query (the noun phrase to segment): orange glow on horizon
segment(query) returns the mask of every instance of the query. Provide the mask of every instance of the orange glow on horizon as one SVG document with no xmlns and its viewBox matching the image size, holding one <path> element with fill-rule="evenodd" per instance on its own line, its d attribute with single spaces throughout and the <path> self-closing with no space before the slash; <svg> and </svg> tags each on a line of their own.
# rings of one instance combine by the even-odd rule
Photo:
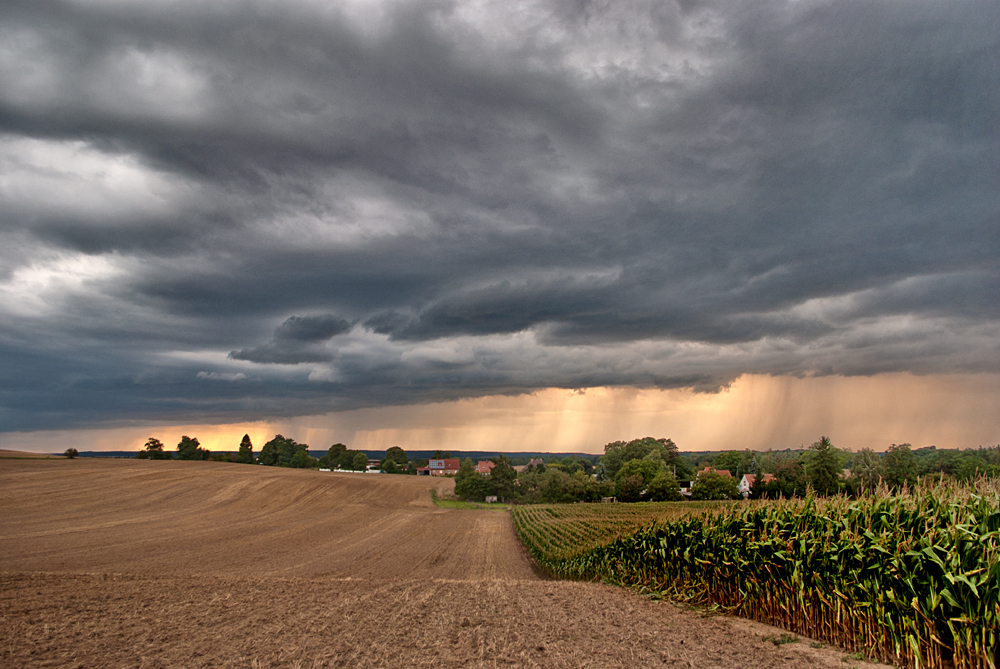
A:
<svg viewBox="0 0 1000 669">
<path fill-rule="evenodd" d="M 798 448 L 828 434 L 839 448 L 884 450 L 891 443 L 910 442 L 916 447 L 965 448 L 1000 443 L 1000 420 L 995 409 L 1000 401 L 1000 374 L 929 376 L 893 374 L 870 377 L 827 377 L 803 378 L 744 375 L 720 393 L 699 393 L 686 389 L 594 388 L 578 391 L 551 388 L 520 396 L 491 396 L 431 404 L 374 408 L 269 421 L 223 425 L 153 425 L 104 429 L 0 434 L 0 448 L 57 453 L 72 445 L 82 451 L 139 450 L 150 435 L 159 438 L 171 450 L 184 434 L 196 437 L 207 449 L 235 451 L 244 433 L 249 434 L 256 451 L 278 432 L 319 450 L 339 441 L 357 450 L 382 450 L 397 445 L 407 450 L 472 450 L 514 452 L 533 451 L 601 453 L 606 442 L 646 436 L 671 437 L 683 451 Z"/>
</svg>

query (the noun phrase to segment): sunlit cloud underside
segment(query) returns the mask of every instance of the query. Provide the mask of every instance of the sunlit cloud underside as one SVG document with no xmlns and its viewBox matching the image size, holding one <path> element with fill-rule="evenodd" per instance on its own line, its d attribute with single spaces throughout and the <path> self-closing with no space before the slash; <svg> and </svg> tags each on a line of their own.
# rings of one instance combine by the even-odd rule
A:
<svg viewBox="0 0 1000 669">
<path fill-rule="evenodd" d="M 409 450 L 449 450 L 581 452 L 599 453 L 609 441 L 645 436 L 670 437 L 685 451 L 798 448 L 828 434 L 840 448 L 856 450 L 866 446 L 882 451 L 891 443 L 910 442 L 916 447 L 965 448 L 1000 443 L 1000 417 L 994 409 L 1000 401 L 1000 374 L 932 376 L 890 374 L 871 377 L 825 377 L 803 378 L 744 375 L 720 393 L 699 393 L 688 390 L 648 390 L 604 387 L 573 391 L 551 388 L 520 396 L 493 396 L 430 404 L 364 409 L 277 421 L 218 425 L 144 425 L 97 430 L 49 431 L 0 435 L 3 448 L 57 453 L 72 444 L 80 450 L 138 450 L 149 436 L 156 436 L 172 447 L 183 434 L 196 437 L 211 450 L 236 450 L 243 433 L 249 433 L 257 449 L 278 432 L 319 450 L 339 441 L 360 450 L 383 450 L 394 445 Z"/>
</svg>

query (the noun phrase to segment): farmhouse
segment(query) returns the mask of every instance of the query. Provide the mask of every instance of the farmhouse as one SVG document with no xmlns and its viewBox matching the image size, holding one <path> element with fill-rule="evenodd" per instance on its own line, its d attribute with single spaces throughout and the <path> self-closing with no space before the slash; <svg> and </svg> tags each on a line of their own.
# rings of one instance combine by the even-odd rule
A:
<svg viewBox="0 0 1000 669">
<path fill-rule="evenodd" d="M 703 470 L 699 470 L 696 474 L 696 477 L 699 477 L 704 474 L 716 474 L 724 478 L 732 478 L 732 475 L 729 470 L 725 469 L 717 470 L 707 465 Z"/>
<path fill-rule="evenodd" d="M 756 474 L 745 474 L 738 485 L 738 491 L 744 499 L 748 498 L 751 492 L 753 486 L 757 479 Z M 764 473 L 761 479 L 761 483 L 765 484 L 775 480 L 774 474 Z"/>
<path fill-rule="evenodd" d="M 484 461 L 479 461 L 476 466 L 475 471 L 480 474 L 484 476 L 489 476 L 492 470 L 495 465 L 492 461 L 488 460 Z"/>
<path fill-rule="evenodd" d="M 426 475 L 441 476 L 457 474 L 460 466 L 460 460 L 457 458 L 447 458 L 443 459 L 432 459 L 428 461 L 428 466 L 417 469 L 417 475 Z"/>
<path fill-rule="evenodd" d="M 527 465 L 521 465 L 513 467 L 516 472 L 520 473 L 524 471 L 529 468 L 534 468 L 544 466 L 544 461 L 540 458 L 532 458 Z"/>
</svg>

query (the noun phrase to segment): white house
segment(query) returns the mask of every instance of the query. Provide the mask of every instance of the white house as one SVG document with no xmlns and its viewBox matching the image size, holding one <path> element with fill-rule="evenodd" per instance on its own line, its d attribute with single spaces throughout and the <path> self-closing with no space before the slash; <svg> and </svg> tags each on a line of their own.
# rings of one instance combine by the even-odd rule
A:
<svg viewBox="0 0 1000 669">
<path fill-rule="evenodd" d="M 738 485 L 738 491 L 744 499 L 747 499 L 750 495 L 753 486 L 756 481 L 757 476 L 753 474 L 745 474 Z M 774 474 L 766 473 L 762 475 L 761 483 L 768 483 L 775 480 Z"/>
</svg>

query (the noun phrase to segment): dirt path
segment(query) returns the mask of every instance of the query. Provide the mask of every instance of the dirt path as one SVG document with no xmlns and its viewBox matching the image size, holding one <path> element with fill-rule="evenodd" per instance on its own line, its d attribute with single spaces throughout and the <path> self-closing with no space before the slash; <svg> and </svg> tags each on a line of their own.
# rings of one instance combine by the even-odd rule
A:
<svg viewBox="0 0 1000 669">
<path fill-rule="evenodd" d="M 660 667 L 850 668 L 842 651 L 812 647 L 808 640 L 777 646 L 764 639 L 781 631 L 728 617 L 708 617 L 600 584 L 540 580 L 517 540 L 507 513 L 440 509 L 431 505 L 429 487 L 451 483 L 412 477 L 324 473 L 223 464 L 80 460 L 0 461 L 0 624 L 0 667 L 495 667 Z"/>
</svg>

